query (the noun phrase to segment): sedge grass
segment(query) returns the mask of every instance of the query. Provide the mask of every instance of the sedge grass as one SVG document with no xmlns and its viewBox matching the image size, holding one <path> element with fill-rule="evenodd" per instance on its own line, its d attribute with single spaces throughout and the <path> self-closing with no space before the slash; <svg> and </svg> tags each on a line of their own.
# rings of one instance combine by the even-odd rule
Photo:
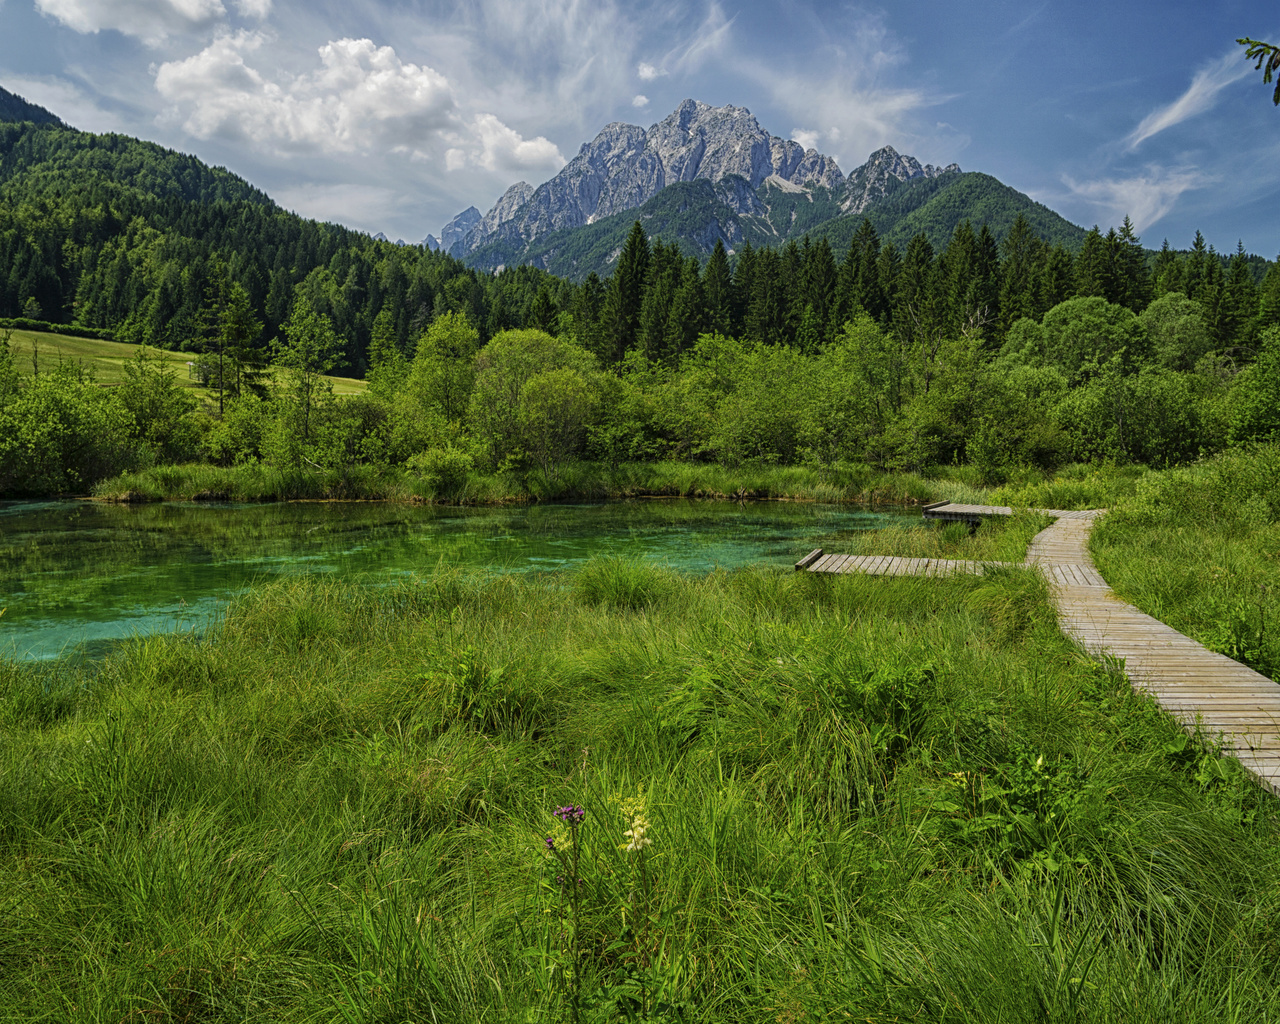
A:
<svg viewBox="0 0 1280 1024">
<path fill-rule="evenodd" d="M 0 933 L 0 1016 L 27 1019 L 558 1021 L 570 1013 L 555 979 L 557 870 L 542 850 L 555 805 L 584 806 L 581 1019 L 612 1020 L 634 1015 L 703 1021 L 896 1020 L 1264 1020 L 1278 1015 L 1274 806 L 1239 769 L 1193 744 L 1119 676 L 1085 660 L 1057 633 L 1041 577 L 1019 568 L 976 579 L 873 579 L 746 571 L 691 578 L 612 559 L 562 577 L 528 579 L 445 570 L 386 587 L 306 577 L 252 590 L 207 637 L 165 636 L 131 642 L 97 667 L 0 665 L 0 867 L 6 926 Z M 652 820 L 652 898 L 642 943 L 624 911 L 635 899 L 618 798 L 642 791 Z M 637 1003 L 637 971 L 662 998 Z"/>
</svg>

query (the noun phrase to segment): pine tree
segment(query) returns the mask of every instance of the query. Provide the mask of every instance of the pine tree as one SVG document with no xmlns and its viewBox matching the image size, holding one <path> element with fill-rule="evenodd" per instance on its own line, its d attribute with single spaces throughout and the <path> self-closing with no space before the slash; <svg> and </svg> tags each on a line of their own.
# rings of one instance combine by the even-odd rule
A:
<svg viewBox="0 0 1280 1024">
<path fill-rule="evenodd" d="M 1079 297 L 1106 297 L 1110 272 L 1108 264 L 1107 243 L 1096 224 L 1086 235 L 1080 251 L 1074 262 L 1075 294 Z"/>
<path fill-rule="evenodd" d="M 681 356 L 695 344 L 699 335 L 708 327 L 705 321 L 705 298 L 698 260 L 690 258 L 684 265 L 682 279 L 675 293 L 667 323 L 664 347 L 668 358 L 673 364 L 677 364 Z"/>
<path fill-rule="evenodd" d="M 1259 290 L 1253 278 L 1241 239 L 1229 265 L 1223 299 L 1223 333 L 1231 335 L 1229 344 L 1252 349 L 1258 332 Z"/>
<path fill-rule="evenodd" d="M 757 261 L 757 252 L 747 240 L 739 256 L 733 274 L 734 294 L 733 330 L 736 337 L 742 338 L 747 336 L 749 311 L 754 290 Z"/>
<path fill-rule="evenodd" d="M 1061 245 L 1056 245 L 1050 250 L 1037 275 L 1037 319 L 1043 317 L 1044 313 L 1073 296 L 1076 290 L 1075 279 L 1075 261 L 1070 253 Z"/>
<path fill-rule="evenodd" d="M 729 266 L 727 254 L 723 241 L 718 238 L 706 266 L 703 281 L 708 329 L 713 332 L 728 335 L 733 331 L 733 281 Z"/>
<path fill-rule="evenodd" d="M 1036 283 L 1036 269 L 1046 257 L 1044 242 L 1036 236 L 1024 215 L 1019 214 L 1003 242 L 1004 258 L 1001 270 L 999 336 L 1003 337 L 1017 320 L 1024 318 L 1037 318 Z"/>
<path fill-rule="evenodd" d="M 640 222 L 636 220 L 622 249 L 614 272 L 609 281 L 604 321 L 609 361 L 620 362 L 627 352 L 636 347 L 640 316 L 651 251 L 648 239 Z"/>
<path fill-rule="evenodd" d="M 758 251 L 753 275 L 751 303 L 747 311 L 746 337 L 753 342 L 773 345 L 786 343 L 786 304 L 781 279 L 781 260 L 776 250 L 766 248 Z"/>
<path fill-rule="evenodd" d="M 1130 219 L 1126 214 L 1118 238 L 1117 267 L 1120 293 L 1116 301 L 1139 314 L 1151 302 L 1153 290 L 1152 281 L 1145 254 Z"/>
<path fill-rule="evenodd" d="M 1262 282 L 1258 321 L 1260 331 L 1280 323 L 1280 254 L 1270 265 Z"/>
<path fill-rule="evenodd" d="M 605 362 L 606 358 L 601 321 L 605 303 L 605 287 L 596 272 L 592 271 L 577 291 L 573 306 L 573 314 L 576 334 L 580 345 Z"/>
</svg>

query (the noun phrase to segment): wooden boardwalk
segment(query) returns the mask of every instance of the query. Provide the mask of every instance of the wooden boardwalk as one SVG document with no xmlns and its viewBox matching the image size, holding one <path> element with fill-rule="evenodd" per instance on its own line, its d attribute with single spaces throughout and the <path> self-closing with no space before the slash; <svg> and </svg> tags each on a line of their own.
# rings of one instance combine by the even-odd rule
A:
<svg viewBox="0 0 1280 1024">
<path fill-rule="evenodd" d="M 1025 564 L 1039 567 L 1049 579 L 1061 629 L 1094 656 L 1122 659 L 1126 675 L 1135 687 L 1149 694 L 1189 731 L 1199 731 L 1240 762 L 1267 790 L 1280 795 L 1280 684 L 1225 656 L 1214 652 L 1118 598 L 1097 571 L 1087 549 L 1093 523 L 1102 510 L 1071 512 L 1044 510 L 1056 521 L 1036 536 L 1028 547 Z M 839 573 L 860 572 L 878 575 L 939 575 L 984 569 L 996 563 L 878 557 L 825 555 L 819 549 L 797 563 L 797 569 Z M 935 518 L 963 518 L 1011 513 L 993 506 L 955 506 Z"/>
</svg>

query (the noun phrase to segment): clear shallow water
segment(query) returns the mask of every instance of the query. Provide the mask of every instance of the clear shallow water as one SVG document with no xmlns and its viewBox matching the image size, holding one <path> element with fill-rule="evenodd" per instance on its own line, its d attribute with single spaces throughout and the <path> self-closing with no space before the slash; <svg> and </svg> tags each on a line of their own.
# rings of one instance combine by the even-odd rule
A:
<svg viewBox="0 0 1280 1024">
<path fill-rule="evenodd" d="M 762 563 L 786 567 L 814 547 L 839 548 L 841 536 L 919 515 L 914 509 L 869 510 L 830 505 L 663 500 L 584 505 L 544 505 L 492 508 L 440 508 L 368 503 L 302 503 L 255 505 L 173 503 L 131 506 L 68 502 L 0 502 L 0 657 L 28 659 L 99 655 L 122 637 L 206 626 L 225 608 L 229 598 L 254 582 L 298 573 L 339 573 L 377 580 L 447 566 L 484 567 L 517 572 L 558 570 L 602 554 L 642 557 L 690 573 Z"/>
</svg>

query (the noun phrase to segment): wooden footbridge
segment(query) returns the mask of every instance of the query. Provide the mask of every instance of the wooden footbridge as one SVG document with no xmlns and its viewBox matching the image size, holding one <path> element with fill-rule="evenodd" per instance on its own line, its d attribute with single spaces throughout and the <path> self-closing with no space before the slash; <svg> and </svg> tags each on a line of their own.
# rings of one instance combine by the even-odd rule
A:
<svg viewBox="0 0 1280 1024">
<path fill-rule="evenodd" d="M 1148 693 L 1185 728 L 1218 742 L 1269 790 L 1280 796 L 1280 685 L 1228 657 L 1218 654 L 1118 598 L 1095 568 L 1087 549 L 1094 521 L 1103 511 L 1038 510 L 1055 521 L 1032 540 L 1024 564 L 1039 568 L 1049 581 L 1061 628 L 1093 656 L 1122 659 L 1126 675 L 1135 687 Z M 958 573 L 981 573 L 999 562 L 828 555 L 818 548 L 796 564 L 797 570 L 830 573 L 943 576 Z M 923 508 L 925 517 L 954 521 L 975 521 L 987 516 L 1011 516 L 1012 508 L 940 502 Z"/>
</svg>

